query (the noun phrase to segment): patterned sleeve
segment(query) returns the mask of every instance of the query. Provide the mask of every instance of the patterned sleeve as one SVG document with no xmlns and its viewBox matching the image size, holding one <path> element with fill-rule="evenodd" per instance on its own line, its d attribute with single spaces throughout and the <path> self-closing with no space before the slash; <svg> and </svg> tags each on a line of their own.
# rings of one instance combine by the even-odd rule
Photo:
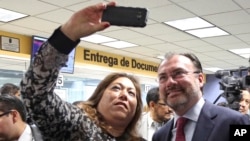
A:
<svg viewBox="0 0 250 141">
<path fill-rule="evenodd" d="M 78 44 L 80 40 L 73 42 L 60 31 L 60 28 L 58 28 L 47 41 L 40 48 L 36 55 L 34 60 L 29 67 L 25 75 L 20 84 L 21 88 L 21 94 L 28 113 L 38 127 L 42 134 L 45 141 L 115 141 L 116 139 L 105 132 L 86 115 L 86 113 L 71 104 L 60 99 L 60 97 L 53 93 L 56 85 L 56 81 L 60 70 L 62 66 L 64 66 L 68 58 L 68 55 L 73 48 Z"/>
<path fill-rule="evenodd" d="M 63 46 L 59 47 L 60 43 L 56 43 L 59 41 L 60 42 L 66 41 L 60 37 L 62 33 L 61 34 L 58 28 L 54 33 L 50 39 L 40 47 L 40 49 L 34 60 L 31 64 L 24 77 L 21 82 L 21 92 L 23 100 L 27 110 L 31 117 L 35 122 L 41 131 L 44 136 L 45 134 L 45 139 L 48 138 L 64 138 L 64 139 L 68 138 L 74 130 L 79 130 L 80 126 L 77 122 L 81 117 L 83 120 L 83 115 L 82 111 L 69 103 L 61 100 L 57 95 L 53 93 L 56 83 L 60 68 L 64 65 L 67 60 L 70 49 L 66 50 L 66 52 L 62 50 Z M 58 41 L 54 40 L 58 37 Z M 71 50 L 74 48 L 72 46 Z"/>
</svg>

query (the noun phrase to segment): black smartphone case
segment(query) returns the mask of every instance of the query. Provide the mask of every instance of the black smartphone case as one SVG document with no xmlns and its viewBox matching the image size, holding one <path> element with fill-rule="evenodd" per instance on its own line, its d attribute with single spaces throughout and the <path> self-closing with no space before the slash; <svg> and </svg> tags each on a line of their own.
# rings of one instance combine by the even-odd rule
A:
<svg viewBox="0 0 250 141">
<path fill-rule="evenodd" d="M 110 22 L 111 25 L 124 26 L 140 27 L 144 27 L 146 26 L 147 18 L 147 10 L 146 8 L 130 7 L 112 6 L 108 6 L 107 9 L 104 10 L 102 18 L 102 21 L 106 21 Z"/>
</svg>

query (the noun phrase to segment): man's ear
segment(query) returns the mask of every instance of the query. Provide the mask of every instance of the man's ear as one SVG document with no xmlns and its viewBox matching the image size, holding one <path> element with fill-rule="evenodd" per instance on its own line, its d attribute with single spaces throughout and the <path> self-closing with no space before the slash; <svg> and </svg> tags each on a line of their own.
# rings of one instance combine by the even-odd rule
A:
<svg viewBox="0 0 250 141">
<path fill-rule="evenodd" d="M 17 112 L 19 111 L 14 110 L 10 113 L 11 115 L 14 123 L 15 123 L 21 118 L 19 113 Z"/>
<path fill-rule="evenodd" d="M 149 108 L 154 108 L 155 107 L 155 103 L 152 101 L 150 101 L 149 104 Z"/>
<path fill-rule="evenodd" d="M 198 75 L 198 78 L 200 83 L 200 87 L 203 87 L 205 83 L 205 76 L 206 78 L 205 74 L 201 73 Z"/>
</svg>

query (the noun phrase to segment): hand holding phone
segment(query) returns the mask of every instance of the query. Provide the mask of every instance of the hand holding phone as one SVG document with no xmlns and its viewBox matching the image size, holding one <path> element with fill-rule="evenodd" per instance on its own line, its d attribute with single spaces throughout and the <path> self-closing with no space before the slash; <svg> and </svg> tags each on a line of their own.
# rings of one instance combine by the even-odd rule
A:
<svg viewBox="0 0 250 141">
<path fill-rule="evenodd" d="M 104 11 L 102 17 L 102 21 L 106 21 L 110 23 L 112 25 L 123 26 L 140 27 L 144 27 L 146 26 L 147 18 L 147 12 L 148 12 L 146 8 L 130 7 L 112 6 L 107 6 L 107 7 Z"/>
</svg>

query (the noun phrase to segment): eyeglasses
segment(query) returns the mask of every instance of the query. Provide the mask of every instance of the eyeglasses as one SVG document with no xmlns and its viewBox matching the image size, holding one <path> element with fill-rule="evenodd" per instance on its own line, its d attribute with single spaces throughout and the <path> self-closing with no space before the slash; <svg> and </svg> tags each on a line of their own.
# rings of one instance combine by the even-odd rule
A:
<svg viewBox="0 0 250 141">
<path fill-rule="evenodd" d="M 1 117 L 8 114 L 12 112 L 12 110 L 10 111 L 5 112 L 1 114 L 0 113 L 0 117 Z"/>
<path fill-rule="evenodd" d="M 169 75 L 164 74 L 160 74 L 158 78 L 159 83 L 165 83 L 170 77 L 174 80 L 177 80 L 182 78 L 189 74 L 198 74 L 202 72 L 198 71 L 190 72 L 183 70 L 178 70 L 173 72 Z"/>
</svg>

